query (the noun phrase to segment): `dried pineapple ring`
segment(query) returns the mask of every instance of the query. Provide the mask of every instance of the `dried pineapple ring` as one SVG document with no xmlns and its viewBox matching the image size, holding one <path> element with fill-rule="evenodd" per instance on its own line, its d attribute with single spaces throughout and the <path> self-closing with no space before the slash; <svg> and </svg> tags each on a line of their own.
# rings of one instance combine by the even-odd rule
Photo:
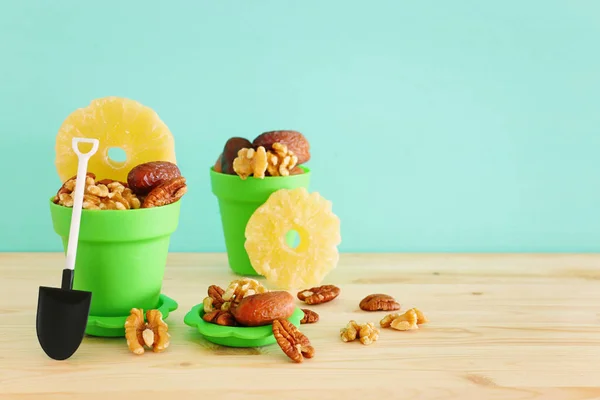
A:
<svg viewBox="0 0 600 400">
<path fill-rule="evenodd" d="M 341 241 L 339 218 L 331 211 L 332 203 L 316 193 L 309 194 L 304 187 L 294 189 L 281 189 L 273 193 L 265 203 L 258 208 L 250 218 L 245 231 L 246 240 L 245 245 L 251 264 L 256 272 L 264 276 L 268 282 L 282 289 L 288 290 L 319 285 L 324 278 L 337 264 L 339 260 L 338 246 Z M 297 231 L 300 241 L 296 248 L 290 248 L 286 242 L 286 234 L 291 231 Z"/>
<path fill-rule="evenodd" d="M 166 125 L 152 109 L 133 100 L 116 97 L 107 97 L 94 100 L 86 107 L 75 110 L 65 119 L 60 128 L 56 137 L 55 150 L 56 155 L 55 164 L 61 183 L 77 174 L 78 157 L 72 150 L 72 137 L 96 138 L 100 142 L 97 154 L 89 160 L 88 170 L 93 172 L 101 179 L 109 179 L 126 182 L 129 171 L 137 165 L 152 161 L 169 161 L 176 164 L 174 144 L 174 138 Z M 126 153 L 127 159 L 123 162 L 112 161 L 108 155 L 108 150 L 113 147 L 120 148 Z M 82 144 L 81 150 L 86 153 L 86 149 Z"/>
</svg>

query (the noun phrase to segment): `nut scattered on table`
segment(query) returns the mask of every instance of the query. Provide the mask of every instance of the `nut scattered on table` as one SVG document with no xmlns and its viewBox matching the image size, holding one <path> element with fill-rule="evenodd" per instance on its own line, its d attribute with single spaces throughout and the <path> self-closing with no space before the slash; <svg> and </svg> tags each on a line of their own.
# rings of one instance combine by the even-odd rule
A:
<svg viewBox="0 0 600 400">
<path fill-rule="evenodd" d="M 385 294 L 371 294 L 362 299 L 359 305 L 360 309 L 366 311 L 392 311 L 400 309 L 400 305 L 392 296 Z"/>
<path fill-rule="evenodd" d="M 315 351 L 311 344 L 309 339 L 291 323 L 284 319 L 279 319 L 274 321 L 273 320 L 272 328 L 273 334 L 278 344 L 284 353 L 293 361 L 297 363 L 302 363 L 304 358 L 313 358 Z"/>
<path fill-rule="evenodd" d="M 302 324 L 308 324 L 315 323 L 319 321 L 319 315 L 315 312 L 309 309 L 301 309 L 304 313 L 304 315 L 300 322 Z"/>
<path fill-rule="evenodd" d="M 315 287 L 298 292 L 297 296 L 299 300 L 304 302 L 309 305 L 315 305 L 325 303 L 331 301 L 340 295 L 340 290 L 337 286 L 333 285 L 322 285 L 324 286 Z"/>
<path fill-rule="evenodd" d="M 145 347 L 151 348 L 155 352 L 162 352 L 170 345 L 170 335 L 168 332 L 168 325 L 163 321 L 161 312 L 158 310 L 148 310 L 146 313 L 146 322 L 144 318 L 143 310 L 134 308 L 131 311 L 125 323 L 125 335 L 128 347 L 133 354 L 142 355 L 145 351 Z"/>
<path fill-rule="evenodd" d="M 380 326 L 383 328 L 392 328 L 396 330 L 403 331 L 418 329 L 420 325 L 429 322 L 425 316 L 419 309 L 415 308 L 411 308 L 402 314 L 398 313 L 389 314 L 384 317 L 380 322 Z"/>
<path fill-rule="evenodd" d="M 373 343 L 378 339 L 380 331 L 375 327 L 374 323 L 370 322 L 363 324 L 359 324 L 355 321 L 351 320 L 344 328 L 340 329 L 340 337 L 343 342 L 351 342 L 357 339 L 364 345 L 369 345 Z"/>
</svg>

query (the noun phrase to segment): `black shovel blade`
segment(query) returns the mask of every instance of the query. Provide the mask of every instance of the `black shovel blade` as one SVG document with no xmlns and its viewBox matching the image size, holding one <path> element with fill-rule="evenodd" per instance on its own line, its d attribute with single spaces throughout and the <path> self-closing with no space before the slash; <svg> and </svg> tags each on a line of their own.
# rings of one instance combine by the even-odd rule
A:
<svg viewBox="0 0 600 400">
<path fill-rule="evenodd" d="M 92 292 L 46 287 L 41 286 L 39 290 L 36 326 L 38 340 L 45 353 L 54 360 L 64 360 L 72 356 L 81 344 L 84 336 L 89 314 Z"/>
</svg>

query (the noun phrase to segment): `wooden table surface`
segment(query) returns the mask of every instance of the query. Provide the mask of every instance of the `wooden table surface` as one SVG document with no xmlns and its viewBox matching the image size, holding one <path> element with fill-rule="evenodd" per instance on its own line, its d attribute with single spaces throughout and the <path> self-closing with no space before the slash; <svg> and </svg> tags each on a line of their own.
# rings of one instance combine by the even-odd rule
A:
<svg viewBox="0 0 600 400">
<path fill-rule="evenodd" d="M 380 254 L 342 255 L 339 266 L 325 280 L 341 287 L 341 295 L 333 302 L 312 307 L 322 318 L 317 324 L 300 326 L 315 346 L 316 357 L 301 364 L 292 363 L 276 345 L 255 349 L 223 348 L 204 341 L 196 331 L 183 323 L 183 316 L 194 305 L 202 301 L 209 284 L 225 285 L 235 277 L 227 268 L 224 254 L 170 254 L 162 292 L 177 300 L 180 308 L 168 317 L 171 345 L 165 353 L 136 355 L 129 352 L 124 339 L 85 338 L 76 355 L 62 363 L 47 358 L 38 345 L 35 330 L 37 292 L 40 285 L 58 286 L 63 262 L 62 254 L 0 254 L 0 399 L 170 399 L 316 399 L 545 399 L 600 399 L 600 255 L 414 255 Z M 350 320 L 378 322 L 385 313 L 360 312 L 357 304 L 365 295 L 383 292 L 395 296 L 404 309 L 419 307 L 431 322 L 410 333 L 383 329 L 376 344 L 342 343 L 338 331 Z"/>
</svg>

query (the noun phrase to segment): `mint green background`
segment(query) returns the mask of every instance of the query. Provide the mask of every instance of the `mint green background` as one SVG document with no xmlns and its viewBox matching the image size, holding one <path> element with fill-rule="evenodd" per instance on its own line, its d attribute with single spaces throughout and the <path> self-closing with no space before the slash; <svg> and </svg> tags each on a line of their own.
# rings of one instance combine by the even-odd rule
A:
<svg viewBox="0 0 600 400">
<path fill-rule="evenodd" d="M 268 129 L 299 129 L 309 137 L 313 145 L 312 187 L 331 200 L 342 221 L 343 251 L 542 251 L 600 251 L 600 94 L 600 1 L 592 1 L 339 1 L 191 1 L 157 2 L 111 1 L 60 1 L 3 1 L 0 6 L 0 139 L 2 181 L 0 251 L 60 251 L 60 240 L 52 231 L 47 199 L 60 185 L 53 167 L 55 134 L 63 119 L 75 108 L 87 105 L 91 99 L 109 95 L 132 97 L 157 110 L 176 136 L 178 161 L 191 186 L 182 206 L 183 219 L 172 241 L 172 251 L 224 251 L 216 198 L 210 192 L 208 166 L 214 162 L 225 140 L 232 135 L 254 136 Z"/>
</svg>

